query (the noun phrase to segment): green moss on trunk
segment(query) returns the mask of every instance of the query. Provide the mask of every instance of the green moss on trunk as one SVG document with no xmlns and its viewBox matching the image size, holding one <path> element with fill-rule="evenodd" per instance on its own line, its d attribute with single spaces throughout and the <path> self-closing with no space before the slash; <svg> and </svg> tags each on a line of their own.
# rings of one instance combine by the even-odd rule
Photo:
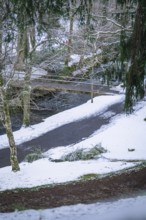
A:
<svg viewBox="0 0 146 220">
<path fill-rule="evenodd" d="M 17 157 L 17 149 L 16 147 L 14 138 L 11 124 L 11 120 L 9 111 L 9 107 L 7 98 L 7 94 L 5 90 L 1 89 L 2 103 L 2 109 L 4 117 L 4 125 L 5 127 L 8 140 L 10 149 L 10 160 L 12 168 L 12 171 L 16 172 L 16 171 L 20 170 L 20 169 Z"/>
</svg>

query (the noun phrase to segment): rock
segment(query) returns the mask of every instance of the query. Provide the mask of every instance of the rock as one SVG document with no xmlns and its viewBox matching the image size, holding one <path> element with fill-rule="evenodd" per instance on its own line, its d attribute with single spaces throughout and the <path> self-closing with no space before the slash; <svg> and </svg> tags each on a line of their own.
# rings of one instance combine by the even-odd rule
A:
<svg viewBox="0 0 146 220">
<path fill-rule="evenodd" d="M 128 151 L 131 152 L 135 151 L 135 149 L 133 148 L 128 148 Z"/>
</svg>

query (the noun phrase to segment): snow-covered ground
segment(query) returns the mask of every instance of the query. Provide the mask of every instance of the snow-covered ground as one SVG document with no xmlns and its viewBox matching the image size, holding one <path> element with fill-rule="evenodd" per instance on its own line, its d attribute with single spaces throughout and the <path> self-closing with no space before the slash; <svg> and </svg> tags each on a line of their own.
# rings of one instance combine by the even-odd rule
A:
<svg viewBox="0 0 146 220">
<path fill-rule="evenodd" d="M 25 75 L 25 71 L 20 71 L 14 70 L 13 64 L 9 64 L 11 65 L 7 65 L 6 68 L 4 75 L 4 76 L 8 78 L 8 79 L 11 78 L 14 80 L 24 80 Z M 48 72 L 41 68 L 36 67 L 32 67 L 31 79 L 37 79 L 43 76 L 47 75 Z"/>
<path fill-rule="evenodd" d="M 33 220 L 78 220 L 131 220 L 145 220 L 146 218 L 146 211 L 145 207 L 146 201 L 146 196 L 139 196 L 139 197 L 123 199 L 117 201 L 111 202 L 100 203 L 90 204 L 87 205 L 81 204 L 69 206 L 64 206 L 57 208 L 42 210 L 32 210 L 17 212 L 10 213 L 4 214 L 6 213 L 0 213 L 0 220 L 28 220 L 26 219 Z"/>
<path fill-rule="evenodd" d="M 146 137 L 145 133 L 146 127 L 146 122 L 144 119 L 146 116 L 146 102 L 144 101 L 138 103 L 133 114 L 130 115 L 122 114 L 115 117 L 108 126 L 103 126 L 100 130 L 96 131 L 89 137 L 79 143 L 67 146 L 59 146 L 55 149 L 51 149 L 45 153 L 45 157 L 32 163 L 22 162 L 20 165 L 21 170 L 16 173 L 11 172 L 11 167 L 5 167 L 0 169 L 0 191 L 17 188 L 38 186 L 47 184 L 60 183 L 79 179 L 82 175 L 89 174 L 103 174 L 131 167 L 137 164 L 137 162 L 129 162 L 132 160 L 146 160 Z M 19 144 L 25 141 L 30 140 L 46 132 L 62 125 L 76 120 L 80 120 L 86 117 L 90 117 L 92 115 L 96 115 L 100 114 L 112 104 L 122 101 L 125 95 L 110 95 L 108 96 L 100 96 L 95 98 L 93 104 L 89 101 L 82 105 L 60 113 L 45 119 L 44 122 L 40 123 L 29 128 L 23 128 L 18 131 L 14 132 L 16 143 Z M 100 145 L 108 151 L 103 153 L 101 157 L 97 159 L 84 161 L 60 162 L 59 163 L 50 161 L 49 157 L 54 160 L 59 159 L 65 155 L 75 151 L 78 149 L 90 149 L 97 145 Z M 0 149 L 8 146 L 7 140 L 5 135 L 0 135 Z M 104 113 L 102 117 L 107 117 Z M 110 160 L 109 158 L 118 160 Z M 107 113 L 112 115 L 112 112 Z M 126 160 L 130 161 L 126 162 Z"/>
<path fill-rule="evenodd" d="M 104 174 L 134 166 L 137 162 L 130 162 L 130 160 L 146 160 L 146 134 L 145 136 L 146 124 L 146 101 L 141 101 L 136 105 L 134 113 L 130 115 L 123 114 L 115 116 L 109 125 L 103 126 L 100 130 L 96 131 L 89 137 L 79 143 L 69 146 L 59 146 L 55 149 L 52 149 L 45 153 L 46 157 L 32 163 L 22 162 L 20 165 L 21 170 L 16 173 L 11 172 L 11 167 L 5 167 L 0 169 L 0 191 L 17 188 L 38 186 L 46 184 L 52 184 L 65 182 L 79 179 L 82 175 L 89 174 Z M 32 220 L 43 219 L 63 219 L 61 220 L 70 219 L 90 219 L 94 220 L 99 216 L 98 220 L 104 219 L 106 212 L 111 213 L 111 217 L 114 210 L 114 214 L 119 213 L 124 214 L 121 210 L 126 208 L 128 203 L 128 208 L 135 207 L 139 210 L 143 209 L 141 212 L 142 215 L 145 211 L 144 205 L 146 202 L 146 196 L 133 199 L 123 200 L 113 203 L 104 203 L 106 204 L 99 203 L 92 205 L 81 205 L 38 211 L 15 212 L 9 216 L 9 214 L 0 214 L 0 220 L 5 219 L 28 219 Z M 69 110 L 60 113 L 43 120 L 45 121 L 29 128 L 23 128 L 18 131 L 14 132 L 15 139 L 17 144 L 30 140 L 62 125 L 94 115 L 104 112 L 110 105 L 120 102 L 124 100 L 124 94 L 112 95 L 95 97 L 93 105 L 90 101 L 84 104 Z M 63 162 L 51 162 L 48 158 L 58 159 L 64 155 L 69 153 L 78 149 L 89 149 L 99 144 L 108 151 L 98 159 L 85 161 Z M 0 149 L 8 147 L 7 139 L 5 135 L 0 135 Z M 103 113 L 103 118 L 108 116 Z M 134 208 L 133 212 L 138 213 Z M 117 160 L 108 160 L 111 159 L 119 159 Z M 112 112 L 107 113 L 112 115 Z M 110 217 L 108 214 L 108 220 Z"/>
</svg>

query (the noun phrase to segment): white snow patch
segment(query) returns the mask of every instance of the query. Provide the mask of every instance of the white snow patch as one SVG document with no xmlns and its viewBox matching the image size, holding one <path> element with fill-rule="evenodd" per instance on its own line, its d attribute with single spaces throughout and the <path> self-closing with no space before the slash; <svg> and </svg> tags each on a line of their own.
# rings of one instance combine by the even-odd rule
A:
<svg viewBox="0 0 146 220">
<path fill-rule="evenodd" d="M 135 165 L 135 163 L 117 162 L 112 162 L 101 160 L 97 161 L 97 160 L 82 161 L 72 162 L 63 162 L 59 163 L 51 162 L 46 158 L 45 158 L 32 162 L 34 163 L 24 163 L 24 162 L 20 164 L 20 171 L 15 173 L 11 171 L 11 167 L 5 167 L 0 169 L 0 191 L 6 190 L 8 189 L 23 188 L 27 188 L 44 185 L 46 184 L 61 183 L 77 180 L 80 176 L 91 173 L 98 174 L 103 174 L 107 173 L 114 172 L 120 169 L 124 169 Z"/>
<path fill-rule="evenodd" d="M 25 219 L 34 220 L 56 220 L 54 219 L 63 220 L 77 220 L 75 219 L 84 220 L 98 220 L 96 219 L 103 220 L 116 220 L 120 219 L 124 220 L 128 219 L 137 220 L 142 220 L 146 219 L 146 211 L 145 207 L 146 201 L 146 196 L 140 196 L 136 197 L 124 199 L 121 199 L 113 202 L 109 201 L 104 203 L 100 202 L 92 204 L 81 204 L 68 206 L 64 206 L 56 208 L 49 209 L 43 210 L 38 210 L 16 211 L 12 213 L 0 213 L 0 219 L 3 220 L 27 220 Z"/>
</svg>

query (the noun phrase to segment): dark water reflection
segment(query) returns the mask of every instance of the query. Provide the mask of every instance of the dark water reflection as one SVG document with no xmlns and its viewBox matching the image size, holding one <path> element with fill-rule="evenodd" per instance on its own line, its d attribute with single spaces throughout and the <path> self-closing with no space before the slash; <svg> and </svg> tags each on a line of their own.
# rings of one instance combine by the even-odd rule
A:
<svg viewBox="0 0 146 220">
<path fill-rule="evenodd" d="M 68 93 L 66 92 L 60 92 L 58 93 L 42 97 L 35 100 L 35 105 L 33 101 L 33 104 L 31 112 L 31 125 L 41 122 L 45 118 L 58 113 L 65 110 L 69 109 L 84 103 L 88 100 L 90 99 L 90 95 L 88 94 Z M 13 131 L 19 130 L 22 125 L 22 112 L 16 112 L 12 111 L 12 117 L 11 115 L 12 123 L 12 127 Z M 5 132 L 5 130 L 1 123 L 0 124 L 0 135 L 4 134 Z"/>
</svg>

